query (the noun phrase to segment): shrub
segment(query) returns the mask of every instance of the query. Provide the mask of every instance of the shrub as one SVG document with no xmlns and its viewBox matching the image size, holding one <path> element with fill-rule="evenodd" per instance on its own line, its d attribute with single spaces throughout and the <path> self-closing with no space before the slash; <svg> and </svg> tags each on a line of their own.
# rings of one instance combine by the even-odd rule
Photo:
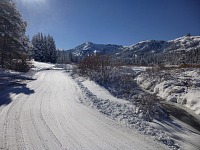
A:
<svg viewBox="0 0 200 150">
<path fill-rule="evenodd" d="M 161 118 L 166 118 L 168 117 L 168 113 L 161 107 L 157 101 L 158 101 L 158 100 L 155 95 L 145 94 L 145 96 L 144 94 L 142 98 L 141 96 L 139 103 L 137 104 L 139 109 L 138 110 L 142 115 L 145 120 L 152 121 L 153 119 L 157 119 L 159 120 Z"/>
<path fill-rule="evenodd" d="M 117 65 L 114 64 L 112 60 L 109 56 L 101 55 L 97 55 L 99 56 L 92 55 L 94 56 L 89 56 L 84 59 L 78 66 L 78 67 L 80 74 L 88 77 L 106 88 L 111 93 L 115 96 L 124 99 L 128 100 L 138 107 L 138 114 L 141 114 L 145 120 L 151 121 L 155 118 L 156 119 L 160 119 L 161 115 L 165 115 L 166 116 L 162 109 L 156 100 L 156 96 L 153 96 L 144 92 L 144 91 L 139 88 L 134 79 L 136 75 L 135 73 L 131 72 L 132 70 L 133 69 L 129 70 L 125 67 Z"/>
<path fill-rule="evenodd" d="M 186 63 L 179 65 L 179 68 L 200 68 L 200 64 L 184 64 Z"/>
<path fill-rule="evenodd" d="M 106 55 L 93 55 L 85 58 L 83 60 L 78 66 L 79 72 L 83 75 L 85 75 L 98 82 L 103 82 L 101 83 L 108 81 L 109 78 L 112 73 L 112 62 L 110 57 Z"/>
<path fill-rule="evenodd" d="M 28 72 L 30 69 L 30 67 L 31 65 L 29 61 L 28 63 L 28 59 L 27 55 L 19 55 L 21 56 L 17 59 L 12 59 L 6 62 L 4 67 L 7 69 L 9 69 L 21 72 Z"/>
</svg>

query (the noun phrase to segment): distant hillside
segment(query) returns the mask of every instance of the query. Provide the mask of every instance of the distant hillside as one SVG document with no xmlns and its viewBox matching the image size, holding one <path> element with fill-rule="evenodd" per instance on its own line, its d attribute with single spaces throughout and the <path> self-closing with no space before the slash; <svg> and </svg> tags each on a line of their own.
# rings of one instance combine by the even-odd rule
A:
<svg viewBox="0 0 200 150">
<path fill-rule="evenodd" d="M 136 55 L 152 54 L 163 53 L 178 51 L 189 51 L 195 49 L 200 48 L 200 36 L 182 36 L 184 37 L 176 38 L 178 39 L 168 41 L 154 40 L 140 42 L 131 46 L 127 47 L 123 47 L 125 48 L 119 53 L 118 52 L 118 57 L 127 58 L 132 58 Z"/>
<path fill-rule="evenodd" d="M 97 53 L 102 54 L 115 54 L 119 52 L 123 47 L 124 46 L 109 44 L 105 44 L 107 45 L 101 44 L 95 44 L 91 42 L 86 42 L 78 46 L 73 49 L 71 49 L 73 55 L 76 56 L 82 57 L 93 54 Z"/>
<path fill-rule="evenodd" d="M 89 55 L 98 54 L 108 54 L 112 56 L 122 62 L 130 64 L 135 64 L 148 63 L 146 64 L 153 63 L 170 63 L 175 64 L 184 62 L 184 61 L 188 62 L 192 61 L 189 59 L 192 59 L 197 56 L 196 61 L 193 63 L 200 61 L 198 57 L 199 57 L 200 45 L 200 36 L 184 36 L 170 41 L 158 40 L 153 40 L 143 41 L 135 44 L 131 46 L 126 46 L 110 44 L 95 44 L 91 42 L 86 42 L 76 47 L 65 52 L 65 54 L 71 62 L 79 62 L 85 57 Z M 190 58 L 186 58 L 186 54 L 190 55 Z M 177 60 L 172 60 L 175 59 Z"/>
</svg>

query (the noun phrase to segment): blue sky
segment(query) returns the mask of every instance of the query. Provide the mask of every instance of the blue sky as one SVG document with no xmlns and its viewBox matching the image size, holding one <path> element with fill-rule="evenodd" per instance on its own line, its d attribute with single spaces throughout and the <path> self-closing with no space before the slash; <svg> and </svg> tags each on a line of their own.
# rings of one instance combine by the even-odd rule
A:
<svg viewBox="0 0 200 150">
<path fill-rule="evenodd" d="M 70 49 L 84 42 L 89 41 L 101 44 L 108 44 L 131 45 L 144 40 L 170 40 L 184 35 L 190 33 L 193 35 L 200 35 L 200 0 L 14 0 L 17 2 L 17 6 L 23 17 L 28 23 L 27 34 L 31 37 L 39 32 L 52 35 L 55 39 L 57 48 Z"/>
</svg>

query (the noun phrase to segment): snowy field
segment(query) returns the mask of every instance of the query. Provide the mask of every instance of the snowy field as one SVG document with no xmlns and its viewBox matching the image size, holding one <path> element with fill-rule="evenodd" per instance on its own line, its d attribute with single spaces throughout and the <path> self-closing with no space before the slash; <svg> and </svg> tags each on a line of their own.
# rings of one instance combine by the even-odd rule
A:
<svg viewBox="0 0 200 150">
<path fill-rule="evenodd" d="M 8 90 L 0 91 L 0 101 L 5 103 L 0 103 L 0 149 L 19 149 L 50 149 L 54 150 L 61 149 L 78 149 L 95 150 L 101 149 L 110 150 L 114 149 L 133 150 L 146 150 L 175 149 L 196 150 L 200 149 L 200 133 L 186 124 L 174 118 L 170 120 L 161 122 L 157 120 L 150 122 L 145 121 L 141 118 L 135 112 L 137 108 L 128 101 L 114 97 L 104 88 L 94 82 L 79 76 L 71 76 L 70 73 L 72 66 L 65 66 L 57 65 L 58 69 L 54 65 L 42 63 L 34 62 L 35 70 L 34 80 L 29 81 L 22 85 L 15 86 L 11 86 Z M 60 67 L 66 68 L 63 71 Z"/>
</svg>

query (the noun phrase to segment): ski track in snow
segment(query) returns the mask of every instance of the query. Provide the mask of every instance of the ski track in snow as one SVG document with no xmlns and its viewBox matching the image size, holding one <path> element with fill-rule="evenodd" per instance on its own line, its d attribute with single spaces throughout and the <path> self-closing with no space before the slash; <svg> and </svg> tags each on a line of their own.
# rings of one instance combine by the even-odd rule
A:
<svg viewBox="0 0 200 150">
<path fill-rule="evenodd" d="M 156 142 L 151 139 L 132 130 L 122 126 L 89 107 L 82 104 L 79 99 L 82 95 L 81 91 L 76 83 L 66 74 L 61 70 L 48 70 L 44 71 L 41 71 L 37 73 L 38 78 L 34 81 L 28 83 L 27 87 L 32 90 L 34 90 L 34 93 L 28 95 L 24 94 L 12 94 L 12 102 L 7 105 L 0 106 L 0 149 L 4 150 L 25 150 L 23 149 L 32 150 L 114 150 L 143 150 L 150 149 L 154 150 L 159 149 L 169 149 L 166 147 Z M 3 100 L 3 96 L 0 96 L 0 100 Z"/>
</svg>

